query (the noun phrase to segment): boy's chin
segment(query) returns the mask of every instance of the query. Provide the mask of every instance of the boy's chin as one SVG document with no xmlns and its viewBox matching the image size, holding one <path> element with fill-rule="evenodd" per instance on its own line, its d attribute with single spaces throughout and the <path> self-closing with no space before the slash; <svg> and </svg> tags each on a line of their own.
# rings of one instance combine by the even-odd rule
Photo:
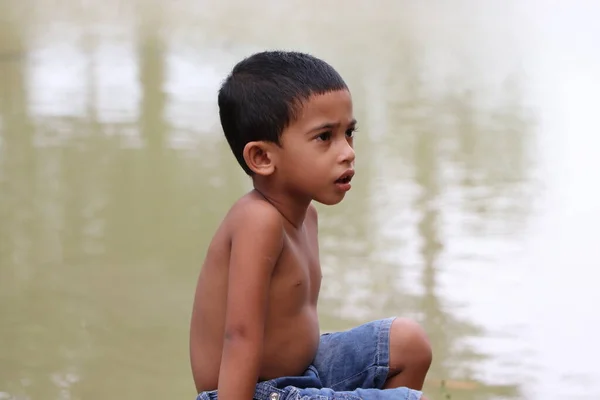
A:
<svg viewBox="0 0 600 400">
<path fill-rule="evenodd" d="M 346 193 L 335 196 L 331 196 L 320 198 L 319 197 L 312 199 L 315 201 L 319 203 L 324 205 L 331 206 L 339 204 L 344 199 L 345 195 L 345 194 Z"/>
</svg>

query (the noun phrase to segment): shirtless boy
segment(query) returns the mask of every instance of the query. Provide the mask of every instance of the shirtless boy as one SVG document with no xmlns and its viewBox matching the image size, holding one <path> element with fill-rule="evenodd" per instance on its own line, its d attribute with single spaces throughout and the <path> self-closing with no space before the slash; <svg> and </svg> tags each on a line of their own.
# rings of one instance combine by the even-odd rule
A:
<svg viewBox="0 0 600 400">
<path fill-rule="evenodd" d="M 350 92 L 340 75 L 324 61 L 302 53 L 273 51 L 255 54 L 237 64 L 222 86 L 218 98 L 222 128 L 234 155 L 245 172 L 251 177 L 254 189 L 238 200 L 227 214 L 211 242 L 198 280 L 191 322 L 190 351 L 192 370 L 199 399 L 237 400 L 422 399 L 421 389 L 431 362 L 431 350 L 427 337 L 417 324 L 404 319 L 392 318 L 370 322 L 347 331 L 321 335 L 318 321 L 317 304 L 322 275 L 319 261 L 317 212 L 311 201 L 332 205 L 340 203 L 351 186 L 354 169 L 353 135 L 356 125 Z"/>
</svg>

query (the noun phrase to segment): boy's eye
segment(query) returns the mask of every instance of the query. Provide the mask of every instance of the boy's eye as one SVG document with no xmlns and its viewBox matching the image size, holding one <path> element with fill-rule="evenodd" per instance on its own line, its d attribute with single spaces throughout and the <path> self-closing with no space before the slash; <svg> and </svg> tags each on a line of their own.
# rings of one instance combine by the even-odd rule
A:
<svg viewBox="0 0 600 400">
<path fill-rule="evenodd" d="M 350 138 L 354 136 L 354 134 L 356 131 L 356 129 L 355 128 L 351 128 L 346 131 L 346 136 Z"/>
<path fill-rule="evenodd" d="M 331 137 L 331 132 L 326 132 L 319 134 L 317 137 L 318 140 L 326 141 L 330 139 Z"/>
</svg>

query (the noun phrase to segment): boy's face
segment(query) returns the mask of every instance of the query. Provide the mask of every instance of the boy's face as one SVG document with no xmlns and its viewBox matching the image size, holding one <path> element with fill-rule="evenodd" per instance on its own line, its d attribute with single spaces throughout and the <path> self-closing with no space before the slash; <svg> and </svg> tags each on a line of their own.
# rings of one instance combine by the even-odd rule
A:
<svg viewBox="0 0 600 400">
<path fill-rule="evenodd" d="M 350 188 L 349 180 L 354 173 L 355 153 L 353 147 L 353 134 L 356 122 L 353 116 L 353 107 L 350 93 L 346 89 L 310 97 L 302 106 L 295 121 L 285 129 L 282 135 L 276 163 L 276 173 L 289 191 L 304 196 L 308 195 L 318 202 L 330 205 L 339 203 Z"/>
</svg>

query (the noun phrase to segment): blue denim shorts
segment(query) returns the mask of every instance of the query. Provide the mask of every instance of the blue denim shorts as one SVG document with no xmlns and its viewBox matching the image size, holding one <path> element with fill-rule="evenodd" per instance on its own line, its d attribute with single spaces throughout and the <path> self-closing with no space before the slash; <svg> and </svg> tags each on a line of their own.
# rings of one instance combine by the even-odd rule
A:
<svg viewBox="0 0 600 400">
<path fill-rule="evenodd" d="M 394 318 L 388 318 L 367 323 L 346 331 L 322 334 L 316 358 L 302 376 L 282 377 L 257 383 L 254 399 L 259 400 L 416 400 L 421 399 L 422 392 L 406 388 L 383 389 L 389 370 L 389 342 L 390 328 Z M 217 390 L 199 393 L 196 400 L 217 400 Z"/>
</svg>

